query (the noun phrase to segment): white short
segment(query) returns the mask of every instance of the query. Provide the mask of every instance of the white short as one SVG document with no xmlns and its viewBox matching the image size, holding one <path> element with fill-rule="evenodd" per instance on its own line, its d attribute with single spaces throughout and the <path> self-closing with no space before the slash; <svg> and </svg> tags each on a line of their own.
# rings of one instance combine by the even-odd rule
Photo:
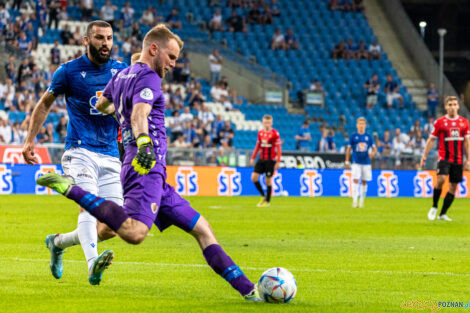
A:
<svg viewBox="0 0 470 313">
<path fill-rule="evenodd" d="M 393 101 L 393 100 L 402 98 L 401 94 L 397 93 L 398 92 L 395 92 L 391 93 L 387 93 L 386 97 L 387 103 L 390 107 L 392 105 Z"/>
<path fill-rule="evenodd" d="M 364 181 L 371 181 L 372 179 L 372 172 L 371 165 L 369 164 L 365 165 L 361 164 L 352 164 L 351 166 L 352 174 L 352 178 Z"/>
<path fill-rule="evenodd" d="M 62 160 L 62 167 L 65 174 L 71 176 L 75 181 L 76 185 L 89 192 L 116 203 L 122 207 L 123 201 L 122 188 L 120 179 L 121 163 L 118 158 L 90 151 L 83 148 L 70 148 L 63 153 Z"/>
</svg>

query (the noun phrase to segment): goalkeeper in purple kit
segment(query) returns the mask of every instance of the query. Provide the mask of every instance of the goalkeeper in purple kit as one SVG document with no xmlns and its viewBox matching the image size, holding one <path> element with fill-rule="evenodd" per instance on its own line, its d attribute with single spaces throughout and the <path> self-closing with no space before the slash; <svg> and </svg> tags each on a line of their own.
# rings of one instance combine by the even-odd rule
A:
<svg viewBox="0 0 470 313">
<path fill-rule="evenodd" d="M 78 203 L 100 221 L 106 224 L 124 240 L 132 244 L 139 244 L 144 240 L 153 224 L 162 231 L 173 224 L 194 236 L 201 248 L 207 263 L 247 300 L 254 301 L 261 301 L 256 287 L 224 251 L 218 243 L 209 222 L 191 207 L 187 201 L 177 194 L 173 187 L 166 183 L 166 130 L 164 124 L 165 101 L 161 87 L 161 81 L 167 72 L 175 67 L 175 63 L 183 46 L 182 40 L 165 26 L 161 24 L 151 29 L 144 38 L 141 57 L 137 63 L 119 72 L 108 84 L 95 107 L 106 115 L 115 113 L 122 130 L 122 137 L 125 153 L 121 174 L 121 180 L 125 202 L 122 207 L 88 192 L 73 184 L 72 180 L 54 173 L 46 174 L 38 179 L 36 183 L 53 189 Z"/>
</svg>

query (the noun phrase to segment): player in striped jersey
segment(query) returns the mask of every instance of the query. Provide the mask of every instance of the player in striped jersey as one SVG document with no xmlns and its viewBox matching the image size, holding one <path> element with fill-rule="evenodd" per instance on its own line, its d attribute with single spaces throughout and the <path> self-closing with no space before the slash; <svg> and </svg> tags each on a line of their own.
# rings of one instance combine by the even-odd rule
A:
<svg viewBox="0 0 470 313">
<path fill-rule="evenodd" d="M 439 151 L 437 174 L 437 182 L 434 188 L 433 199 L 433 205 L 428 214 L 428 219 L 433 221 L 436 217 L 438 209 L 438 203 L 442 190 L 442 186 L 449 175 L 449 189 L 444 199 L 444 202 L 438 220 L 452 221 L 446 214 L 453 201 L 458 184 L 463 181 L 463 161 L 464 159 L 463 154 L 465 150 L 466 157 L 465 168 L 470 169 L 470 133 L 468 120 L 458 115 L 459 104 L 457 96 L 447 96 L 445 100 L 446 115 L 436 120 L 434 124 L 434 130 L 427 141 L 424 153 L 419 166 L 424 167 L 426 163 L 426 157 L 434 145 L 434 143 L 437 137 L 439 141 L 438 153 Z"/>
<path fill-rule="evenodd" d="M 275 171 L 279 169 L 281 154 L 281 142 L 279 132 L 272 128 L 273 120 L 272 115 L 264 115 L 262 121 L 263 125 L 263 129 L 258 132 L 257 141 L 255 148 L 250 161 L 250 165 L 253 165 L 258 152 L 260 151 L 260 157 L 255 166 L 252 176 L 252 180 L 258 190 L 263 197 L 257 205 L 259 207 L 267 207 L 270 205 L 270 201 L 272 190 L 272 177 Z M 266 183 L 267 187 L 266 196 L 259 180 L 259 174 L 266 174 Z"/>
</svg>

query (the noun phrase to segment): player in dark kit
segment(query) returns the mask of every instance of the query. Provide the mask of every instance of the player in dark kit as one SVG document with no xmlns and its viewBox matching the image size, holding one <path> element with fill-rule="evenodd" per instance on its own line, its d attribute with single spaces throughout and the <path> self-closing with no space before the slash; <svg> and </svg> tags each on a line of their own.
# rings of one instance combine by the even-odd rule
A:
<svg viewBox="0 0 470 313">
<path fill-rule="evenodd" d="M 73 184 L 72 180 L 54 173 L 46 174 L 37 180 L 38 184 L 49 187 L 77 202 L 100 221 L 105 223 L 124 240 L 132 244 L 140 244 L 144 239 L 154 223 L 161 232 L 173 224 L 194 236 L 201 248 L 207 263 L 248 301 L 261 301 L 256 287 L 225 252 L 219 244 L 208 221 L 191 207 L 187 201 L 177 194 L 174 188 L 166 183 L 166 160 L 167 142 L 165 124 L 165 99 L 161 88 L 162 80 L 167 72 L 174 68 L 183 43 L 179 37 L 173 33 L 164 25 L 160 24 L 151 29 L 144 38 L 141 56 L 138 62 L 115 75 L 106 87 L 96 106 L 102 113 L 115 114 L 122 130 L 122 139 L 125 150 L 121 176 L 124 198 L 124 205 L 120 206 L 90 193 Z"/>
<path fill-rule="evenodd" d="M 436 120 L 434 124 L 434 130 L 427 141 L 421 161 L 419 166 L 424 167 L 426 163 L 426 157 L 434 145 L 435 139 L 439 139 L 437 175 L 437 182 L 434 188 L 433 199 L 433 205 L 428 214 L 428 219 L 433 221 L 436 217 L 438 208 L 438 203 L 442 190 L 442 186 L 449 175 L 449 189 L 444 199 L 444 202 L 438 220 L 452 221 L 446 214 L 453 201 L 458 184 L 463 181 L 463 168 L 470 169 L 470 138 L 469 121 L 458 115 L 459 104 L 457 96 L 447 96 L 445 100 L 446 115 Z M 463 166 L 463 153 L 465 150 L 466 158 L 465 166 Z"/>
<path fill-rule="evenodd" d="M 272 190 L 272 177 L 279 168 L 281 156 L 281 142 L 279 132 L 272 128 L 273 120 L 272 115 L 264 115 L 262 121 L 263 125 L 263 129 L 258 132 L 257 141 L 256 145 L 251 158 L 250 163 L 253 166 L 256 156 L 260 150 L 260 157 L 255 166 L 252 176 L 252 180 L 262 197 L 260 201 L 257 205 L 257 207 L 266 207 L 270 206 L 270 201 Z M 267 190 L 265 194 L 259 180 L 259 174 L 266 174 L 266 180 Z"/>
</svg>

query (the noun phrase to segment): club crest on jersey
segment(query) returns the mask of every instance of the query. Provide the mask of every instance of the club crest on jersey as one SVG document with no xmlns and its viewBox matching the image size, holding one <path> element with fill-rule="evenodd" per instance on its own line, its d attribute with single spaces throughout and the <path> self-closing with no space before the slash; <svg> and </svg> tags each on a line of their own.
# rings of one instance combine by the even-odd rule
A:
<svg viewBox="0 0 470 313">
<path fill-rule="evenodd" d="M 87 72 L 83 71 L 80 73 L 83 78 L 87 77 L 86 76 L 86 73 Z"/>
<path fill-rule="evenodd" d="M 321 196 L 323 192 L 322 179 L 322 175 L 315 170 L 304 170 L 303 174 L 300 177 L 300 192 L 301 196 L 306 196 L 310 197 Z"/>
<path fill-rule="evenodd" d="M 345 197 L 352 197 L 352 171 L 348 170 L 344 170 L 342 174 L 339 179 L 340 191 L 340 196 Z"/>
<path fill-rule="evenodd" d="M 89 103 L 91 107 L 90 110 L 90 115 L 100 115 L 104 116 L 106 115 L 100 112 L 96 109 L 96 105 L 99 98 L 103 93 L 103 91 L 96 91 L 95 95 L 94 96 L 90 98 Z"/>
<path fill-rule="evenodd" d="M 378 196 L 381 197 L 394 197 L 398 196 L 399 192 L 398 181 L 398 176 L 392 171 L 381 171 L 381 172 L 377 179 L 378 191 Z"/>
<path fill-rule="evenodd" d="M 424 171 L 418 171 L 413 179 L 414 189 L 413 194 L 414 192 L 414 197 L 431 197 L 433 194 L 433 176 L 428 173 L 430 172 Z"/>
<path fill-rule="evenodd" d="M 199 190 L 198 181 L 198 172 L 194 171 L 192 167 L 180 167 L 175 175 L 176 186 L 176 190 L 178 194 L 188 196 L 197 195 Z"/>
<path fill-rule="evenodd" d="M 241 173 L 236 170 L 236 168 L 223 168 L 219 174 L 218 173 L 217 180 L 218 184 L 217 191 L 218 195 L 223 196 L 227 196 L 240 195 L 242 191 L 241 177 Z"/>
<path fill-rule="evenodd" d="M 119 70 L 116 69 L 111 69 L 110 71 L 113 77 L 117 72 Z"/>
<path fill-rule="evenodd" d="M 155 214 L 156 214 L 158 210 L 158 205 L 155 203 L 151 203 L 151 209 L 154 215 Z"/>
<path fill-rule="evenodd" d="M 0 194 L 10 194 L 13 192 L 12 173 L 10 169 L 8 169 L 6 164 L 0 164 Z"/>
</svg>

